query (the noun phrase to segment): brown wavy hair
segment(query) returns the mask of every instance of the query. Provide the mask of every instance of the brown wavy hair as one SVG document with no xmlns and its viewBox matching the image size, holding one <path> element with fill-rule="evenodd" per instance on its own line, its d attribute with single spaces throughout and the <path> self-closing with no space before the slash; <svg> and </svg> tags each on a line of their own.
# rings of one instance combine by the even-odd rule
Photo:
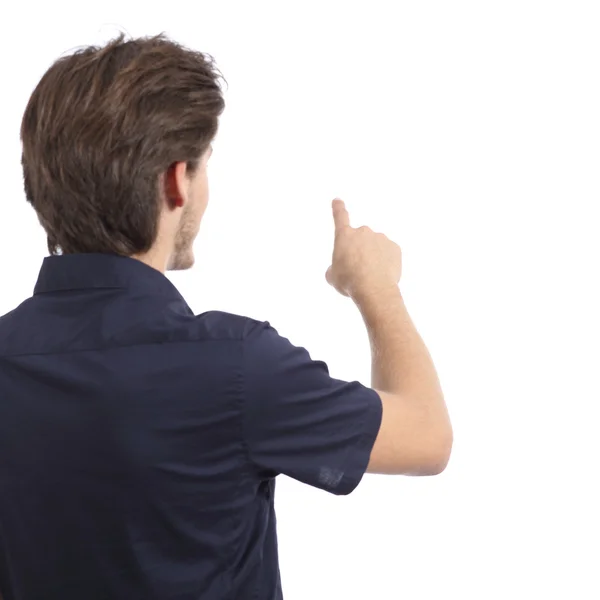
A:
<svg viewBox="0 0 600 600">
<path fill-rule="evenodd" d="M 128 40 L 123 33 L 103 47 L 90 46 L 58 59 L 43 76 L 28 102 L 21 125 L 22 159 L 25 193 L 47 235 L 49 254 L 110 253 L 128 256 L 148 251 L 156 240 L 162 195 L 159 184 L 163 175 L 174 162 L 185 161 L 192 172 L 218 131 L 218 119 L 225 107 L 220 81 L 224 79 L 211 55 L 188 49 L 162 35 Z"/>
</svg>

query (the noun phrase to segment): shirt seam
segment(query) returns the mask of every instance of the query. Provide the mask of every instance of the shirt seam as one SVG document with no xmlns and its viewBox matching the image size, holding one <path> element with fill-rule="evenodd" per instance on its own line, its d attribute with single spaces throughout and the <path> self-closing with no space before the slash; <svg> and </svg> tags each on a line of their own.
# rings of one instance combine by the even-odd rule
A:
<svg viewBox="0 0 600 600">
<path fill-rule="evenodd" d="M 117 345 L 101 347 L 86 348 L 71 350 L 48 352 L 40 352 L 9 354 L 0 354 L 0 359 L 5 358 L 11 358 L 31 356 L 39 356 L 58 355 L 100 351 L 125 348 L 141 347 L 172 344 L 203 343 L 221 342 L 234 343 L 239 342 L 242 340 L 226 338 L 221 339 L 217 338 L 197 340 L 175 340 L 129 344 Z"/>
<path fill-rule="evenodd" d="M 246 365 L 245 361 L 246 351 L 245 337 L 241 341 L 241 367 L 240 371 L 241 388 L 241 435 L 242 445 L 244 449 L 247 466 L 248 470 L 252 473 L 257 474 L 250 455 L 250 449 L 246 437 L 246 407 L 247 403 L 246 382 L 245 373 L 246 375 Z M 260 577 L 259 582 L 255 583 L 252 595 L 253 600 L 258 600 L 260 591 Z"/>
<path fill-rule="evenodd" d="M 256 472 L 251 456 L 250 450 L 246 435 L 247 425 L 246 417 L 247 413 L 246 407 L 247 403 L 246 382 L 245 374 L 246 372 L 246 365 L 245 358 L 246 348 L 245 339 L 240 340 L 241 346 L 241 366 L 240 373 L 241 389 L 240 400 L 241 438 L 242 446 L 244 450 L 248 470 L 252 473 Z"/>
<path fill-rule="evenodd" d="M 235 595 L 236 591 L 234 583 L 235 574 L 233 570 L 235 555 L 237 548 L 233 547 L 230 552 L 227 570 L 229 574 L 229 584 L 230 590 L 226 600 L 235 600 Z M 243 451 L 241 456 L 244 463 L 242 470 L 243 476 L 239 478 L 238 482 L 237 493 L 239 494 L 243 486 L 247 481 L 246 475 L 247 473 L 247 455 L 243 433 L 243 423 L 240 421 L 240 437 Z M 238 382 L 236 403 L 239 409 L 238 414 L 241 415 L 243 408 L 243 394 L 244 386 L 243 367 L 238 371 L 237 384 Z M 242 511 L 236 511 L 235 515 L 231 516 L 231 521 L 234 531 L 238 530 L 243 517 Z M 243 340 L 240 339 L 236 340 L 230 340 L 241 344 L 240 355 L 243 356 Z"/>
</svg>

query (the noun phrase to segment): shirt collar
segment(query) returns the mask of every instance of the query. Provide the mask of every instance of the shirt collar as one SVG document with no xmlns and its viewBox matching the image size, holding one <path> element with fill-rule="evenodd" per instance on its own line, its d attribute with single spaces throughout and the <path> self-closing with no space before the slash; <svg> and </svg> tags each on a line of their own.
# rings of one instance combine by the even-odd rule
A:
<svg viewBox="0 0 600 600">
<path fill-rule="evenodd" d="M 44 258 L 34 290 L 34 294 L 40 294 L 49 292 L 88 289 L 115 288 L 132 289 L 168 297 L 185 302 L 178 290 L 165 275 L 156 269 L 136 259 L 113 254 L 90 253 L 54 255 Z"/>
</svg>

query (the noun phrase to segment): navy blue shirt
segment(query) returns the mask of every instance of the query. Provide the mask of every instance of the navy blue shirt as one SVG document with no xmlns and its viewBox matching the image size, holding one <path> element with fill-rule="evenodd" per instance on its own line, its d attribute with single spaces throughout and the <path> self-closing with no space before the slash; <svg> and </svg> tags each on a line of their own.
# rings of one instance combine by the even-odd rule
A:
<svg viewBox="0 0 600 600">
<path fill-rule="evenodd" d="M 274 500 L 275 479 L 280 473 L 339 496 L 352 492 L 364 474 L 381 421 L 382 407 L 378 394 L 363 384 L 332 379 L 324 362 L 312 360 L 307 350 L 293 345 L 266 322 L 215 311 L 196 316 L 166 276 L 136 259 L 106 254 L 82 254 L 45 257 L 32 297 L 0 319 L 0 592 L 5 600 L 268 600 L 282 599 L 278 562 Z"/>
</svg>

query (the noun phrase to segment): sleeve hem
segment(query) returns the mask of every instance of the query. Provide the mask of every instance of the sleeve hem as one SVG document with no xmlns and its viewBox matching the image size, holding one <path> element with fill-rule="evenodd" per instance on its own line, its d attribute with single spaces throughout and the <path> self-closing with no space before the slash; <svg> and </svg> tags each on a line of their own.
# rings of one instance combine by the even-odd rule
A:
<svg viewBox="0 0 600 600">
<path fill-rule="evenodd" d="M 354 491 L 362 479 L 367 470 L 371 452 L 375 443 L 381 425 L 383 409 L 381 399 L 375 390 L 369 390 L 373 396 L 373 400 L 370 404 L 364 421 L 362 425 L 362 432 L 358 441 L 352 450 L 352 455 L 347 459 L 352 466 L 344 475 L 340 483 L 335 490 L 331 490 L 337 495 L 347 495 Z"/>
</svg>

